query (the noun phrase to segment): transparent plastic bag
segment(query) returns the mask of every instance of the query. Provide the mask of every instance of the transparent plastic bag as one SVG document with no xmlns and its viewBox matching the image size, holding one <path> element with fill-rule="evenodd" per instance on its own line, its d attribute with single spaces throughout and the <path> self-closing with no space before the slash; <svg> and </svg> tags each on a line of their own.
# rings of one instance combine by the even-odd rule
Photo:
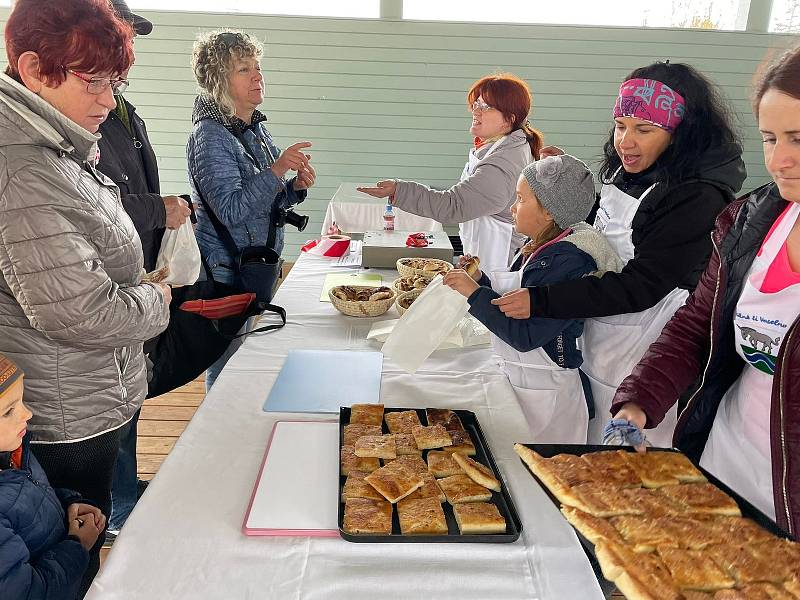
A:
<svg viewBox="0 0 800 600">
<path fill-rule="evenodd" d="M 154 280 L 177 287 L 194 284 L 199 277 L 201 265 L 201 257 L 192 224 L 188 218 L 178 229 L 165 231 L 157 259 L 155 271 L 147 275 L 147 279 Z"/>
</svg>

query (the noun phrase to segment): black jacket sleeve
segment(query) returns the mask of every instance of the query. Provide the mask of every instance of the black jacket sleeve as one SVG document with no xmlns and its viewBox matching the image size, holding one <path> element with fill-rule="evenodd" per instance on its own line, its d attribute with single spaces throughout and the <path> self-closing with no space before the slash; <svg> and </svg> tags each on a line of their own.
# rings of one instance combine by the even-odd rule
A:
<svg viewBox="0 0 800 600">
<path fill-rule="evenodd" d="M 542 346 L 554 339 L 575 321 L 573 319 L 566 319 L 531 317 L 521 320 L 506 317 L 497 306 L 491 304 L 491 299 L 500 298 L 499 294 L 486 285 L 490 281 L 484 274 L 480 281 L 482 285 L 467 298 L 470 305 L 469 312 L 502 340 L 520 352 L 526 352 Z M 573 252 L 559 253 L 553 257 L 547 269 L 539 269 L 529 263 L 523 274 L 522 285 L 526 287 L 579 278 L 597 269 L 596 264 L 589 255 L 577 249 Z"/>
<path fill-rule="evenodd" d="M 158 194 L 146 193 L 148 194 L 123 194 L 121 198 L 123 206 L 126 212 L 131 219 L 138 233 L 141 234 L 147 232 L 166 228 L 166 209 L 162 197 Z"/>
<path fill-rule="evenodd" d="M 711 251 L 710 235 L 717 215 L 727 204 L 725 196 L 714 186 L 704 183 L 693 183 L 677 187 L 660 200 L 642 235 L 634 256 L 620 273 L 607 272 L 601 277 L 587 277 L 577 280 L 530 288 L 532 316 L 558 318 L 585 318 L 639 312 L 654 306 L 700 265 L 706 264 Z"/>
</svg>

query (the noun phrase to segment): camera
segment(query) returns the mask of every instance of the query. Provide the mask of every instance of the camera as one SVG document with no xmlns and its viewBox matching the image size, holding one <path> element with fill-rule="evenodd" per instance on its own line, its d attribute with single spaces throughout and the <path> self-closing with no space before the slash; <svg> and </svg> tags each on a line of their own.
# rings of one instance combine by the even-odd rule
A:
<svg viewBox="0 0 800 600">
<path fill-rule="evenodd" d="M 276 226 L 278 227 L 282 227 L 287 224 L 292 225 L 302 232 L 307 226 L 309 219 L 308 215 L 301 215 L 290 209 L 279 208 L 277 213 Z"/>
</svg>

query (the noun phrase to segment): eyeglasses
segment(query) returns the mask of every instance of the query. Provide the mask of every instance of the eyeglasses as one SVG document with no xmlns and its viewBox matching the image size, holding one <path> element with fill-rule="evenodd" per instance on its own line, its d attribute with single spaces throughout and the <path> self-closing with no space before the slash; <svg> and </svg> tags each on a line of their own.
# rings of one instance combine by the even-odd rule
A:
<svg viewBox="0 0 800 600">
<path fill-rule="evenodd" d="M 115 79 L 95 78 L 88 78 L 71 69 L 65 68 L 66 72 L 87 83 L 87 92 L 93 95 L 101 95 L 110 87 L 115 96 L 122 95 L 129 86 L 129 81 L 122 78 Z"/>
<path fill-rule="evenodd" d="M 471 111 L 473 112 L 477 111 L 480 113 L 484 113 L 495 108 L 487 104 L 481 100 L 475 100 L 471 105 Z"/>
</svg>

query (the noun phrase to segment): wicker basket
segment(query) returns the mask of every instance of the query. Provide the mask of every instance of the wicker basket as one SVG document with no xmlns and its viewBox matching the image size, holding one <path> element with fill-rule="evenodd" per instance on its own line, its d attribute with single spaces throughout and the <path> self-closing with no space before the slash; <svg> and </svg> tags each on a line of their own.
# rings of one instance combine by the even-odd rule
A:
<svg viewBox="0 0 800 600">
<path fill-rule="evenodd" d="M 397 278 L 392 284 L 392 288 L 398 296 L 407 292 L 411 291 L 421 290 L 425 288 L 414 288 L 413 290 L 409 290 L 401 289 L 398 285 L 401 278 Z M 425 280 L 428 282 L 431 280 L 427 279 Z"/>
<path fill-rule="evenodd" d="M 421 295 L 424 289 L 415 289 L 401 294 L 396 298 L 395 303 L 398 312 L 401 316 L 409 309 L 402 307 L 401 301 L 410 298 L 416 299 Z"/>
<path fill-rule="evenodd" d="M 360 317 L 375 317 L 386 313 L 392 306 L 397 296 L 396 290 L 390 290 L 392 296 L 386 299 L 371 301 L 354 301 L 342 300 L 334 295 L 333 291 L 342 286 L 336 286 L 329 291 L 329 297 L 333 306 L 342 313 L 349 316 Z M 375 289 L 375 286 L 349 286 L 357 290 L 364 289 Z"/>
<path fill-rule="evenodd" d="M 431 258 L 420 259 L 416 258 L 402 258 L 397 260 L 396 264 L 398 273 L 402 277 L 408 277 L 416 275 L 421 276 L 427 279 L 432 279 L 438 274 L 445 274 L 454 268 L 452 264 L 443 260 Z M 428 271 L 411 267 L 408 263 L 411 261 L 424 261 L 428 263 L 434 263 L 441 266 L 443 270 L 437 271 Z"/>
</svg>

